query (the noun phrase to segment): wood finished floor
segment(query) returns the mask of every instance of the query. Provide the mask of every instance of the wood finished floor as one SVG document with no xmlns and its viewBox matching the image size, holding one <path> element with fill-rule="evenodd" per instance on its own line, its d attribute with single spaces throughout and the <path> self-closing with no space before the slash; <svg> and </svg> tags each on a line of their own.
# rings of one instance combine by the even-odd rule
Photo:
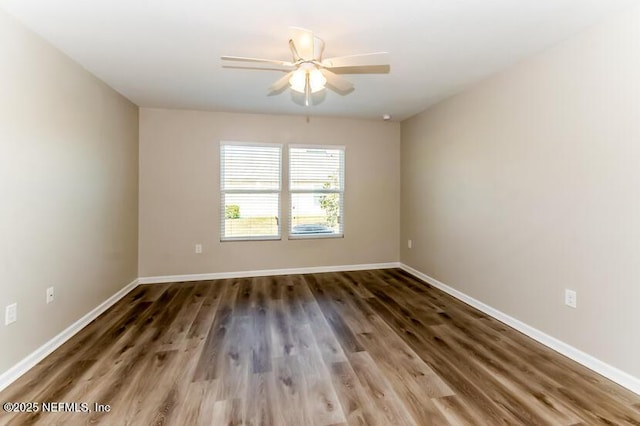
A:
<svg viewBox="0 0 640 426">
<path fill-rule="evenodd" d="M 514 330 L 397 269 L 299 275 L 140 286 L 0 394 L 0 401 L 54 401 L 110 404 L 110 413 L 74 413 L 0 414 L 0 424 L 23 425 L 27 424 L 190 425 L 496 425 L 500 424 L 551 425 L 640 424 L 640 397 L 546 348 Z"/>
</svg>

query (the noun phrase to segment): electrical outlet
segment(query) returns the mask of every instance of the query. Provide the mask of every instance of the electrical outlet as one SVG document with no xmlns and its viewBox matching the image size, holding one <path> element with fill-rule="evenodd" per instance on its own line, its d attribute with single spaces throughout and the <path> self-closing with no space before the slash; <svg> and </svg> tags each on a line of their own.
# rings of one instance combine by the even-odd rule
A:
<svg viewBox="0 0 640 426">
<path fill-rule="evenodd" d="M 195 253 L 198 254 L 202 254 L 203 250 L 202 244 L 196 244 L 195 247 Z"/>
<path fill-rule="evenodd" d="M 17 321 L 17 303 L 13 303 L 13 304 L 6 306 L 5 313 L 5 325 L 8 325 L 12 323 Z"/>
<path fill-rule="evenodd" d="M 54 287 L 48 287 L 46 291 L 46 303 L 48 304 L 53 302 L 54 300 Z"/>
<path fill-rule="evenodd" d="M 412 241 L 410 238 L 407 243 L 408 248 L 411 249 L 412 247 Z"/>
<path fill-rule="evenodd" d="M 577 307 L 577 295 L 576 291 L 568 289 L 565 289 L 565 304 L 570 307 L 575 308 Z"/>
</svg>

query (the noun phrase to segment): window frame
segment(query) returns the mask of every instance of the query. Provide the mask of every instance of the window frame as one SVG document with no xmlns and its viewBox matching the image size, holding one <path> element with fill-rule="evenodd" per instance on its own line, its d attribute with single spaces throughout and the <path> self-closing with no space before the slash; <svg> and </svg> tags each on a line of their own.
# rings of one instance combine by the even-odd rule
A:
<svg viewBox="0 0 640 426">
<path fill-rule="evenodd" d="M 345 223 L 344 196 L 346 184 L 345 182 L 346 158 L 346 146 L 340 145 L 295 144 L 288 144 L 286 149 L 287 153 L 287 167 L 288 199 L 289 203 L 288 207 L 287 238 L 291 240 L 320 239 L 344 238 L 345 230 Z M 291 149 L 296 149 L 341 150 L 340 175 L 341 189 L 318 189 L 314 190 L 302 189 L 292 189 L 292 171 L 291 162 L 292 162 Z M 314 234 L 296 234 L 292 233 L 293 216 L 293 194 L 332 194 L 334 193 L 339 194 L 340 204 L 339 226 L 340 232 L 338 233 L 324 234 L 320 233 Z"/>
<path fill-rule="evenodd" d="M 282 240 L 282 203 L 283 159 L 284 144 L 272 143 L 252 142 L 230 141 L 220 141 L 219 146 L 220 191 L 220 222 L 219 226 L 220 238 L 220 242 L 249 241 L 277 241 Z M 226 190 L 224 187 L 224 178 L 225 172 L 223 150 L 224 146 L 264 147 L 278 148 L 279 153 L 278 158 L 278 189 L 244 189 Z M 278 194 L 277 221 L 277 235 L 267 236 L 247 236 L 225 237 L 226 226 L 225 213 L 225 194 Z"/>
</svg>

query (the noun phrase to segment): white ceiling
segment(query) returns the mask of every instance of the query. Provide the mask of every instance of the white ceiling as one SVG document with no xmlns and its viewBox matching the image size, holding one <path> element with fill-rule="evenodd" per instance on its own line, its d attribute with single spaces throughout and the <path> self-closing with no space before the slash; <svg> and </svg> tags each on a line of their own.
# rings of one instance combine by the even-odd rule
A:
<svg viewBox="0 0 640 426">
<path fill-rule="evenodd" d="M 387 113 L 397 120 L 405 119 L 438 101 L 527 56 L 556 43 L 593 24 L 638 2 L 634 0 L 382 0 L 353 1 L 345 0 L 304 1 L 296 0 L 181 0 L 0 0 L 0 6 L 139 106 L 285 114 L 300 114 L 378 118 Z M 309 28 L 326 41 L 325 57 L 380 51 L 391 53 L 390 74 L 345 75 L 355 86 L 355 91 L 345 96 L 329 91 L 322 103 L 306 108 L 293 102 L 289 90 L 276 96 L 268 96 L 267 86 L 284 74 L 278 71 L 223 69 L 220 55 L 248 56 L 289 60 L 288 26 Z"/>
</svg>

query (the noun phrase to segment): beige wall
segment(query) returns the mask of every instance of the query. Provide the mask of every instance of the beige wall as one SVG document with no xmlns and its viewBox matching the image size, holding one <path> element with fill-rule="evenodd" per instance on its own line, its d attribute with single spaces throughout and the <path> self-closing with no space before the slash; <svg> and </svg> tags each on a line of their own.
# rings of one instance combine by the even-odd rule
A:
<svg viewBox="0 0 640 426">
<path fill-rule="evenodd" d="M 0 306 L 2 317 L 0 324 L 0 374 L 16 363 L 136 278 L 137 274 L 137 221 L 138 113 L 136 107 L 0 10 Z M 4 326 L 4 306 L 18 302 L 18 322 Z M 55 286 L 56 300 L 51 304 L 45 304 L 45 288 Z"/>
<path fill-rule="evenodd" d="M 313 118 L 307 123 L 304 117 L 147 109 L 140 111 L 140 276 L 207 273 L 332 265 L 395 262 L 399 260 L 399 159 L 400 127 L 398 123 L 345 119 Z M 253 242 L 220 242 L 219 219 L 220 186 L 219 167 L 219 144 L 221 140 L 297 144 L 346 145 L 345 239 L 288 240 Z M 200 255 L 193 254 L 195 243 L 202 243 L 204 252 Z"/>
<path fill-rule="evenodd" d="M 402 179 L 401 260 L 414 268 L 639 378 L 640 372 L 640 10 L 635 10 L 524 62 L 470 90 L 402 123 Z M 566 307 L 563 300 L 565 287 L 578 291 L 578 309 Z M 406 248 L 408 238 L 413 239 L 413 249 Z"/>
</svg>

